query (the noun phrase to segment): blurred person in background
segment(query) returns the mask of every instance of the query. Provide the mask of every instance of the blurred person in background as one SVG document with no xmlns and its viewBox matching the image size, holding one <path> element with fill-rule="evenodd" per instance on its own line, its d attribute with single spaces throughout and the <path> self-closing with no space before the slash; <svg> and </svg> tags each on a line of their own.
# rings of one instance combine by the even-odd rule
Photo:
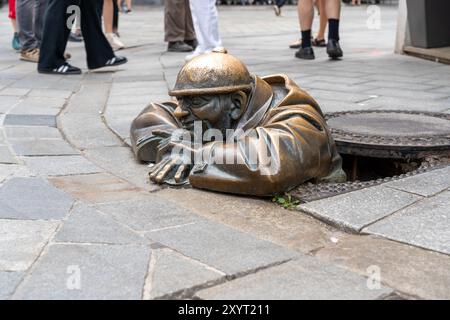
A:
<svg viewBox="0 0 450 320">
<path fill-rule="evenodd" d="M 115 50 L 120 50 L 126 47 L 121 40 L 118 35 L 118 15 L 115 14 L 115 6 L 116 0 L 104 0 L 103 7 L 103 14 L 104 30 L 106 38 L 111 46 Z"/>
<path fill-rule="evenodd" d="M 287 0 L 276 0 L 275 3 L 274 7 L 273 5 L 274 11 L 276 16 L 280 16 L 281 14 L 281 8 L 285 5 L 286 1 Z"/>
<path fill-rule="evenodd" d="M 168 51 L 173 52 L 188 52 L 192 51 L 196 48 L 197 44 L 196 36 L 193 23 L 189 2 L 189 0 L 165 0 L 164 22 L 165 34 L 165 41 L 168 42 Z"/>
<path fill-rule="evenodd" d="M 327 53 L 330 58 L 334 60 L 341 58 L 344 55 L 339 43 L 340 38 L 339 35 L 339 29 L 341 5 L 341 0 L 324 0 L 324 6 L 326 15 L 328 19 L 328 32 Z M 297 58 L 309 60 L 315 59 L 314 50 L 313 52 L 311 37 L 311 31 L 314 15 L 314 9 L 313 0 L 302 0 L 298 2 L 300 24 L 302 37 L 301 42 L 301 46 L 295 55 Z"/>
<path fill-rule="evenodd" d="M 12 48 L 18 52 L 21 48 L 19 37 L 17 30 L 16 21 L 16 7 L 15 0 L 9 0 L 8 4 L 9 6 L 9 12 L 8 16 L 12 24 L 13 31 Z"/>
<path fill-rule="evenodd" d="M 39 58 L 41 41 L 42 39 L 42 32 L 45 10 L 46 10 L 47 0 L 16 0 L 16 24 L 21 48 L 20 59 L 26 61 L 38 63 Z"/>
<path fill-rule="evenodd" d="M 203 53 L 211 52 L 213 48 L 221 46 L 221 41 L 219 33 L 218 18 L 218 14 L 216 6 L 216 0 L 189 0 L 196 36 L 197 36 L 198 45 L 192 54 L 186 56 L 185 60 L 188 61 Z"/>
<path fill-rule="evenodd" d="M 117 0 L 118 7 L 120 7 L 121 8 L 123 13 L 129 13 L 133 10 L 131 8 L 132 6 L 132 0 Z"/>
<path fill-rule="evenodd" d="M 325 10 L 325 1 L 328 1 L 326 0 L 316 0 L 315 3 L 316 8 L 320 18 L 319 30 L 316 36 L 312 42 L 312 46 L 321 47 L 326 47 L 325 34 L 326 29 L 328 22 L 328 21 Z M 291 49 L 299 49 L 301 46 L 301 39 L 299 39 L 295 41 L 289 46 Z M 298 15 L 300 18 L 300 7 L 299 5 L 297 6 L 298 10 Z"/>
<path fill-rule="evenodd" d="M 112 67 L 124 64 L 128 60 L 124 57 L 120 57 L 115 55 L 102 30 L 101 23 L 103 4 L 103 0 L 48 0 L 48 4 L 45 16 L 43 36 L 41 47 L 41 52 L 38 65 L 38 73 L 65 75 L 77 74 L 81 74 L 81 69 L 73 66 L 68 63 L 64 53 L 72 26 L 70 22 L 73 15 L 67 9 L 74 5 L 79 6 L 81 19 L 81 30 L 83 35 L 87 59 L 87 65 L 90 70 L 94 70 L 105 67 Z"/>
</svg>

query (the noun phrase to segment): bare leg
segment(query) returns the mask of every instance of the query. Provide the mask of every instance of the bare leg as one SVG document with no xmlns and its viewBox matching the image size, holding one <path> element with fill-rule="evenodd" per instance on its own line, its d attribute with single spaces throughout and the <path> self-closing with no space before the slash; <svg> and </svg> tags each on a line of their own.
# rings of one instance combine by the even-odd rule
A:
<svg viewBox="0 0 450 320">
<path fill-rule="evenodd" d="M 12 27 L 15 34 L 17 31 L 16 23 L 16 19 L 10 19 L 11 21 Z"/>
<path fill-rule="evenodd" d="M 312 26 L 314 15 L 314 10 L 313 1 L 311 0 L 300 0 L 297 7 L 298 11 L 299 20 L 300 28 L 303 32 L 305 30 L 309 30 L 313 27 Z"/>
<path fill-rule="evenodd" d="M 325 38 L 325 33 L 328 21 L 328 18 L 326 12 L 325 5 L 325 1 L 328 1 L 326 0 L 317 0 L 317 4 L 319 9 L 320 15 L 320 24 L 318 32 L 316 38 L 317 39 L 321 40 Z"/>
<path fill-rule="evenodd" d="M 340 0 L 324 0 L 325 2 L 325 12 L 328 19 L 340 19 L 341 5 L 341 4 Z M 304 1 L 299 1 L 302 2 Z"/>
<path fill-rule="evenodd" d="M 129 10 L 131 10 L 132 4 L 132 0 L 126 0 L 126 5 Z"/>
<path fill-rule="evenodd" d="M 106 34 L 107 33 L 108 34 L 113 32 L 113 11 L 114 9 L 112 1 L 115 1 L 113 0 L 104 0 L 103 9 L 104 29 Z"/>
</svg>

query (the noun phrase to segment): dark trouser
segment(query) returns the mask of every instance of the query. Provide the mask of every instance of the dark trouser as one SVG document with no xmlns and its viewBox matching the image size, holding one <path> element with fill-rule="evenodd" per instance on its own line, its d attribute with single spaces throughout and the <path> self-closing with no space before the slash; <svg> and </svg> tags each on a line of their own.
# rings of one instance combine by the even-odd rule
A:
<svg viewBox="0 0 450 320">
<path fill-rule="evenodd" d="M 281 8 L 281 7 L 285 5 L 286 1 L 287 0 L 276 0 L 276 5 Z M 298 0 L 300 1 L 302 0 Z"/>
<path fill-rule="evenodd" d="M 21 46 L 23 50 L 39 48 L 42 38 L 42 32 L 43 20 L 46 8 L 47 2 L 46 0 L 16 0 L 16 13 L 18 30 Z"/>
<path fill-rule="evenodd" d="M 89 69 L 94 69 L 104 66 L 107 61 L 115 56 L 113 50 L 104 36 L 101 25 L 101 21 L 103 4 L 103 0 L 49 0 L 46 12 L 43 33 L 38 69 L 43 70 L 51 70 L 60 66 L 65 63 L 64 55 L 71 26 L 67 21 L 74 21 L 73 17 L 74 11 L 67 9 L 71 6 L 80 6 L 81 26 L 87 57 L 87 64 Z"/>
<path fill-rule="evenodd" d="M 189 0 L 165 0 L 165 41 L 170 42 L 190 40 L 196 39 L 189 2 Z"/>
</svg>

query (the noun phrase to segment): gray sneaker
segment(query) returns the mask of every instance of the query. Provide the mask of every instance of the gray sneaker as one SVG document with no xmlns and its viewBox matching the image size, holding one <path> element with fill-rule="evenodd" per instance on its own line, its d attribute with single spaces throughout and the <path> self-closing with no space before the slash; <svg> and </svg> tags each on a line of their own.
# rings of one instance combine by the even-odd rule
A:
<svg viewBox="0 0 450 320">
<path fill-rule="evenodd" d="M 182 41 L 177 41 L 175 42 L 169 42 L 167 51 L 168 50 L 170 52 L 189 52 L 193 51 L 193 48 L 189 45 Z"/>
</svg>

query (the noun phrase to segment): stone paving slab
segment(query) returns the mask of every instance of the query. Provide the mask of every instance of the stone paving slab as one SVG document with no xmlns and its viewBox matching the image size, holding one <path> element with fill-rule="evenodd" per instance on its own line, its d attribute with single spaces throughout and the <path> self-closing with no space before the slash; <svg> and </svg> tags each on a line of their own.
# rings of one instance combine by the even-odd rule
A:
<svg viewBox="0 0 450 320">
<path fill-rule="evenodd" d="M 9 299 L 12 295 L 16 287 L 17 287 L 24 275 L 24 273 L 22 272 L 1 272 L 0 270 L 0 300 L 5 300 Z"/>
<path fill-rule="evenodd" d="M 7 126 L 41 126 L 56 127 L 56 117 L 53 115 L 19 115 L 9 114 L 5 116 L 4 125 Z"/>
<path fill-rule="evenodd" d="M 86 174 L 99 173 L 103 171 L 103 170 L 97 167 L 85 158 L 81 156 L 46 156 L 42 157 L 24 157 L 26 164 L 30 169 L 33 172 L 40 175 L 53 176 L 71 175 L 80 174 Z"/>
<path fill-rule="evenodd" d="M 218 223 L 208 221 L 204 221 L 166 229 L 145 233 L 148 238 L 174 249 L 183 254 L 213 267 L 229 275 L 233 275 L 248 272 L 255 269 L 289 260 L 297 256 L 295 252 L 284 248 L 267 241 L 261 240 Z"/>
<path fill-rule="evenodd" d="M 13 177 L 28 177 L 32 175 L 29 171 L 27 167 L 23 165 L 9 164 L 0 164 L 0 182 Z"/>
<path fill-rule="evenodd" d="M 187 209 L 172 202 L 153 195 L 147 195 L 136 200 L 117 202 L 113 202 L 96 205 L 97 209 L 112 216 L 118 221 L 137 231 L 149 231 L 169 228 L 201 221 L 198 217 Z"/>
<path fill-rule="evenodd" d="M 18 162 L 16 158 L 11 152 L 9 148 L 10 147 L 0 145 L 0 163 L 7 164 L 17 164 Z"/>
<path fill-rule="evenodd" d="M 51 236 L 55 232 L 58 222 L 44 221 L 14 220 L 0 219 L 0 270 L 5 271 L 22 271 L 27 270 L 38 256 L 45 245 Z M 1 283 L 0 288 L 4 285 Z"/>
<path fill-rule="evenodd" d="M 73 203 L 73 199 L 66 193 L 52 186 L 47 182 L 40 178 L 14 178 L 7 181 L 0 189 L 0 218 L 21 219 L 61 219 L 67 214 Z"/>
<path fill-rule="evenodd" d="M 60 140 L 54 139 L 49 140 L 43 139 L 33 141 L 23 140 L 17 140 L 12 142 L 12 147 L 16 154 L 22 156 L 55 156 L 74 155 L 78 155 L 79 151 L 74 149 L 65 141 L 61 139 Z"/>
<path fill-rule="evenodd" d="M 427 299 L 450 299 L 450 279 L 449 275 L 450 265 L 450 256 L 434 252 L 373 236 L 359 236 L 346 234 L 337 237 L 334 242 L 317 251 L 316 256 L 330 263 L 338 265 L 367 277 L 373 275 L 373 271 L 378 269 L 382 283 L 393 288 L 409 297 Z"/>
<path fill-rule="evenodd" d="M 145 298 L 151 299 L 160 298 L 169 298 L 190 296 L 193 292 L 193 288 L 212 284 L 223 278 L 226 275 L 199 262 L 186 257 L 174 251 L 167 249 L 152 250 L 152 258 L 154 261 L 150 264 L 154 267 L 149 272 L 149 285 Z"/>
<path fill-rule="evenodd" d="M 144 280 L 147 270 L 150 253 L 150 249 L 144 246 L 130 245 L 75 245 L 52 244 L 48 247 L 44 255 L 37 261 L 32 274 L 25 279 L 14 294 L 13 299 L 67 299 L 71 300 L 80 299 L 119 299 L 132 300 L 141 298 Z"/>
<path fill-rule="evenodd" d="M 196 294 L 200 299 L 215 300 L 312 300 L 320 299 L 329 300 L 368 300 L 379 299 L 391 293 L 392 290 L 382 286 L 378 289 L 369 289 L 367 285 L 367 279 L 359 275 L 331 265 L 321 262 L 316 259 L 307 256 L 303 256 L 297 260 L 288 262 L 211 288 L 200 291 Z"/>
<path fill-rule="evenodd" d="M 382 186 L 377 186 L 344 194 L 307 203 L 299 206 L 298 209 L 312 215 L 317 218 L 324 220 L 337 226 L 353 232 L 359 232 L 362 228 L 407 206 L 421 199 L 421 197 L 416 195 L 393 189 Z"/>
<path fill-rule="evenodd" d="M 55 177 L 48 178 L 50 182 L 59 188 L 79 199 L 94 203 L 113 202 L 128 200 L 132 199 L 140 194 L 140 190 L 136 187 L 110 174 L 104 173 L 97 173 L 99 174 L 78 175 Z"/>
<path fill-rule="evenodd" d="M 442 169 L 434 170 L 433 171 L 417 175 L 394 181 L 385 184 L 385 186 L 412 193 L 427 197 L 431 196 L 440 192 L 450 187 L 450 166 L 449 166 Z"/>
<path fill-rule="evenodd" d="M 12 127 L 5 127 L 5 131 L 6 135 L 10 141 L 13 140 L 29 140 L 50 139 L 61 139 L 61 135 L 60 131 L 56 128 L 50 127 L 45 127 L 35 126 L 25 127 L 16 126 Z"/>
<path fill-rule="evenodd" d="M 449 208 L 450 198 L 450 191 L 446 191 L 439 194 L 421 201 L 413 205 L 398 212 L 393 215 L 374 224 L 364 229 L 363 232 L 379 235 L 394 240 L 411 244 L 428 249 L 448 254 L 450 254 L 450 212 Z"/>
<path fill-rule="evenodd" d="M 149 241 L 126 226 L 115 221 L 109 216 L 98 211 L 93 208 L 81 203 L 77 203 L 74 207 L 70 215 L 58 232 L 54 241 L 61 242 L 86 243 L 117 244 L 140 244 L 149 243 Z"/>
</svg>

